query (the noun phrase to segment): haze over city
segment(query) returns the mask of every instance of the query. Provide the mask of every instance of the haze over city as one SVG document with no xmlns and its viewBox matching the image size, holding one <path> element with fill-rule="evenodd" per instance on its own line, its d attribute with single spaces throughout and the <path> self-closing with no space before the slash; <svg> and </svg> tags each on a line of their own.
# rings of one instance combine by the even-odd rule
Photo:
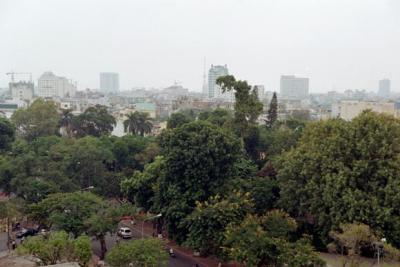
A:
<svg viewBox="0 0 400 267">
<path fill-rule="evenodd" d="M 210 65 L 228 65 L 230 73 L 253 84 L 264 84 L 267 91 L 279 91 L 279 79 L 281 75 L 292 74 L 310 78 L 310 92 L 326 92 L 330 90 L 363 89 L 377 92 L 379 79 L 388 78 L 392 80 L 392 90 L 400 91 L 400 1 L 396 0 L 287 0 L 243 1 L 233 0 L 207 1 L 177 0 L 115 1 L 93 0 L 81 1 L 61 0 L 57 1 L 43 0 L 2 0 L 0 4 L 0 87 L 7 87 L 10 78 L 4 74 L 10 71 L 32 72 L 36 81 L 43 72 L 50 70 L 78 81 L 78 89 L 99 88 L 99 72 L 110 71 L 120 73 L 120 90 L 128 90 L 136 86 L 153 87 L 165 87 L 177 81 L 190 90 L 201 91 L 203 80 L 203 61 L 206 56 L 207 71 Z"/>
</svg>

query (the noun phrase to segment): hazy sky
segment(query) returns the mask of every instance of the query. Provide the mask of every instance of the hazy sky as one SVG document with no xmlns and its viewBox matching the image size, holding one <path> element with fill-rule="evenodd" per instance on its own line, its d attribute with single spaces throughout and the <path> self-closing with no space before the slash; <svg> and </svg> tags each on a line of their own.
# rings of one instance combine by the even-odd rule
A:
<svg viewBox="0 0 400 267">
<path fill-rule="evenodd" d="M 51 70 L 56 74 L 77 80 L 79 89 L 99 87 L 99 72 L 106 71 L 119 72 L 121 89 L 128 89 L 134 86 L 158 87 L 171 85 L 175 80 L 193 90 L 200 90 L 202 85 L 203 57 L 206 56 L 207 64 L 227 64 L 230 72 L 238 78 L 247 80 L 252 84 L 264 84 L 268 90 L 277 90 L 281 74 L 293 74 L 310 77 L 310 88 L 312 92 L 321 92 L 330 90 L 359 89 L 376 90 L 379 79 L 386 77 L 392 79 L 392 88 L 400 91 L 400 0 L 125 0 L 0 0 L 0 87 L 7 87 L 8 77 L 4 74 L 9 71 L 32 72 L 36 81 L 43 71 Z"/>
</svg>

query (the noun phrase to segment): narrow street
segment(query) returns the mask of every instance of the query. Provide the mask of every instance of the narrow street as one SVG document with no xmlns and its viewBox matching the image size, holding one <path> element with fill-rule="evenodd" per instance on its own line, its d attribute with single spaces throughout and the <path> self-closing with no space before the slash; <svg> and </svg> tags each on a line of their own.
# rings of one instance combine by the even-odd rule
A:
<svg viewBox="0 0 400 267">
<path fill-rule="evenodd" d="M 206 267 L 205 265 L 199 264 L 201 263 L 195 261 L 192 257 L 189 257 L 177 251 L 174 251 L 176 255 L 176 257 L 175 258 L 169 257 L 169 267 L 191 267 L 197 263 L 198 265 L 202 267 Z M 121 242 L 128 242 L 134 239 L 140 239 L 141 237 L 141 232 L 131 225 L 127 223 L 120 223 L 120 226 L 124 226 L 128 227 L 132 230 L 133 236 L 133 238 L 131 239 L 122 240 Z M 112 235 L 107 235 L 106 237 L 106 241 L 107 249 L 109 250 L 116 244 L 117 236 L 116 234 Z M 98 240 L 94 239 L 92 242 L 92 246 L 93 252 L 94 253 L 99 256 L 100 254 L 100 244 Z M 149 237 L 150 235 L 145 233 L 144 235 L 145 237 Z"/>
</svg>

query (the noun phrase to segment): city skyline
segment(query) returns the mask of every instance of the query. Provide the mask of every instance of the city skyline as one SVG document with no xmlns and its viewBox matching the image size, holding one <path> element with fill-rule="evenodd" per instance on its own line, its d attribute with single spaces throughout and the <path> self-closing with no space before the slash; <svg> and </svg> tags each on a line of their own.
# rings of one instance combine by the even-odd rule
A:
<svg viewBox="0 0 400 267">
<path fill-rule="evenodd" d="M 310 93 L 334 90 L 361 89 L 377 92 L 379 80 L 387 78 L 392 81 L 392 92 L 400 91 L 400 65 L 398 48 L 400 44 L 400 3 L 395 0 L 312 1 L 251 1 L 247 3 L 240 1 L 177 1 L 86 1 L 82 3 L 75 1 L 1 1 L 0 6 L 0 35 L 3 40 L 0 46 L 0 87 L 7 87 L 9 80 L 5 73 L 11 71 L 33 72 L 35 84 L 41 73 L 49 70 L 78 81 L 78 89 L 98 88 L 98 74 L 104 70 L 111 70 L 120 74 L 121 90 L 128 90 L 135 86 L 142 87 L 166 87 L 177 81 L 194 91 L 201 92 L 203 81 L 203 61 L 205 55 L 208 69 L 211 65 L 228 65 L 231 73 L 239 79 L 247 80 L 251 84 L 264 84 L 266 90 L 279 91 L 279 80 L 281 75 L 293 75 L 310 78 Z M 27 14 L 16 20 L 22 9 L 30 10 Z"/>
</svg>

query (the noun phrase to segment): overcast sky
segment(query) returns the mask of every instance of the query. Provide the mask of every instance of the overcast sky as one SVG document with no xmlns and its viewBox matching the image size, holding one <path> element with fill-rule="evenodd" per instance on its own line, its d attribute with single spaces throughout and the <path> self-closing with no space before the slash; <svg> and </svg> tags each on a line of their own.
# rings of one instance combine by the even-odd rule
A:
<svg viewBox="0 0 400 267">
<path fill-rule="evenodd" d="M 125 0 L 0 0 L 0 87 L 7 87 L 8 77 L 4 74 L 11 70 L 22 72 L 32 72 L 36 81 L 43 71 L 51 70 L 56 74 L 77 80 L 79 89 L 99 87 L 99 72 L 107 71 L 118 72 L 120 76 L 121 89 L 129 89 L 134 86 L 159 87 L 168 86 L 175 81 L 192 90 L 200 90 L 202 85 L 203 67 L 203 58 L 206 57 L 207 67 L 211 64 L 227 64 L 230 72 L 238 78 L 247 80 L 252 84 L 264 84 L 267 90 L 278 90 L 281 74 L 294 74 L 310 78 L 310 88 L 312 92 L 324 92 L 330 90 L 358 89 L 377 90 L 378 80 L 386 77 L 392 79 L 392 88 L 400 92 L 400 0 Z"/>
</svg>

